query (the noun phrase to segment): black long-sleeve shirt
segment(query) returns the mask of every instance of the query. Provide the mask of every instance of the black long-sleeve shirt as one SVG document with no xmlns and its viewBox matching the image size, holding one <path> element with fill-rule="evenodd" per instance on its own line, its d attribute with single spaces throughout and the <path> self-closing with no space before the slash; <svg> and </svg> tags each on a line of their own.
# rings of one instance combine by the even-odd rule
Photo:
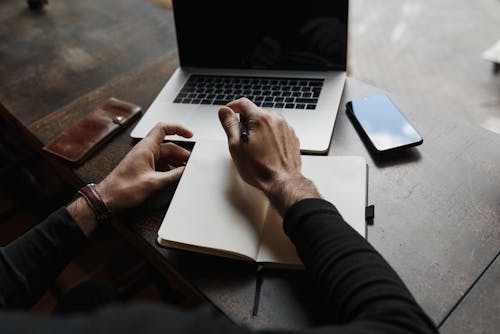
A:
<svg viewBox="0 0 500 334">
<path fill-rule="evenodd" d="M 299 255 L 322 294 L 333 326 L 307 329 L 303 333 L 424 333 L 437 332 L 435 326 L 418 305 L 398 276 L 377 251 L 345 222 L 332 204 L 320 199 L 309 199 L 298 202 L 287 211 L 284 220 L 284 230 L 295 245 Z M 7 246 L 0 249 L 0 306 L 5 309 L 16 309 L 28 307 L 37 300 L 76 252 L 85 245 L 85 236 L 65 208 L 61 208 L 40 224 Z M 158 305 L 115 305 L 86 314 L 78 314 L 67 317 L 56 317 L 44 318 L 16 311 L 0 311 L 0 327 L 3 333 L 61 332 L 82 333 L 96 332 L 131 333 L 238 333 L 249 332 L 246 328 L 235 325 L 223 318 L 214 318 L 204 311 L 184 312 Z"/>
</svg>

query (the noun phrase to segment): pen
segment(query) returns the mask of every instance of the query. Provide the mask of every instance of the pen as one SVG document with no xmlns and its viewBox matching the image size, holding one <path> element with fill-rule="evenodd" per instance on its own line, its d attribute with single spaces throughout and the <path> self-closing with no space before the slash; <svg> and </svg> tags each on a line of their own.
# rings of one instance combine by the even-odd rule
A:
<svg viewBox="0 0 500 334">
<path fill-rule="evenodd" d="M 248 142 L 248 137 L 249 133 L 248 129 L 248 125 L 247 121 L 244 117 L 240 116 L 240 136 L 243 141 Z"/>
</svg>

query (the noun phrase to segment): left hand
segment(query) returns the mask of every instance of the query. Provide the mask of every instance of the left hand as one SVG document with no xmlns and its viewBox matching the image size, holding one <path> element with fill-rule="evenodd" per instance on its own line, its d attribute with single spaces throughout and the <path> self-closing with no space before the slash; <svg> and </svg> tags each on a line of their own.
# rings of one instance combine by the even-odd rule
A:
<svg viewBox="0 0 500 334">
<path fill-rule="evenodd" d="M 138 143 L 103 181 L 97 185 L 96 189 L 110 209 L 114 213 L 137 206 L 143 202 L 155 191 L 179 181 L 185 167 L 184 167 L 190 155 L 189 151 L 173 143 L 162 144 L 166 135 L 179 135 L 186 138 L 192 137 L 192 132 L 181 126 L 162 123 L 158 123 L 143 140 Z"/>
</svg>

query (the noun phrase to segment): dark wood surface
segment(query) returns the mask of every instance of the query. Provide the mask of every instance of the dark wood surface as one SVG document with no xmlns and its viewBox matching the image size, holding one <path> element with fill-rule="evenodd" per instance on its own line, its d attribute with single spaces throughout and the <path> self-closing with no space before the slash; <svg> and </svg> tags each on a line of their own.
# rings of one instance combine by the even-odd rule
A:
<svg viewBox="0 0 500 334">
<path fill-rule="evenodd" d="M 329 154 L 365 156 L 369 165 L 369 201 L 376 206 L 375 226 L 368 228 L 368 239 L 386 258 L 401 276 L 420 303 L 437 324 L 442 322 L 499 251 L 500 193 L 500 137 L 455 117 L 443 110 L 436 110 L 420 101 L 413 101 L 396 96 L 390 96 L 424 137 L 424 144 L 402 155 L 376 160 L 369 154 L 345 115 L 343 105 L 350 99 L 379 92 L 376 88 L 348 78 Z M 112 96 L 131 101 L 147 108 L 178 64 L 171 12 L 143 0 L 105 0 L 97 2 L 51 2 L 45 13 L 35 15 L 24 8 L 22 2 L 11 0 L 0 3 L 0 102 L 7 108 L 0 112 L 30 145 L 39 149 L 105 99 Z M 199 297 L 208 300 L 232 319 L 255 328 L 282 327 L 297 328 L 322 322 L 314 308 L 315 294 L 308 289 L 307 277 L 301 272 L 265 272 L 258 317 L 251 317 L 255 284 L 255 266 L 161 248 L 156 245 L 156 234 L 174 188 L 167 189 L 140 208 L 120 218 L 116 226 L 123 235 L 168 278 Z M 135 143 L 129 136 L 132 126 L 114 139 L 84 164 L 76 168 L 70 168 L 53 160 L 54 167 L 76 187 L 86 182 L 98 182 L 109 173 Z"/>
<path fill-rule="evenodd" d="M 0 18 L 2 25 L 0 29 L 1 85 L 1 96 L 5 106 L 24 124 L 29 124 L 49 114 L 101 86 L 113 78 L 124 75 L 145 64 L 176 50 L 175 34 L 171 12 L 144 0 L 61 1 L 51 1 L 43 12 L 31 12 L 23 1 L 7 0 L 0 3 Z M 141 78 L 141 84 L 149 79 Z"/>
</svg>

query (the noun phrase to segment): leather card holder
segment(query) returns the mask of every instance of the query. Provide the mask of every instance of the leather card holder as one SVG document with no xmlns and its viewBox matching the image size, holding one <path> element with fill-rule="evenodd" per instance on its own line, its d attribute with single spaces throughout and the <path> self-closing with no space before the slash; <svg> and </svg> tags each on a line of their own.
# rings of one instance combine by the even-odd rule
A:
<svg viewBox="0 0 500 334">
<path fill-rule="evenodd" d="M 123 129 L 141 112 L 141 108 L 137 105 L 114 98 L 111 98 L 90 112 L 73 126 L 65 130 L 57 137 L 45 146 L 42 150 L 73 164 L 81 163 L 95 151 Z"/>
</svg>

